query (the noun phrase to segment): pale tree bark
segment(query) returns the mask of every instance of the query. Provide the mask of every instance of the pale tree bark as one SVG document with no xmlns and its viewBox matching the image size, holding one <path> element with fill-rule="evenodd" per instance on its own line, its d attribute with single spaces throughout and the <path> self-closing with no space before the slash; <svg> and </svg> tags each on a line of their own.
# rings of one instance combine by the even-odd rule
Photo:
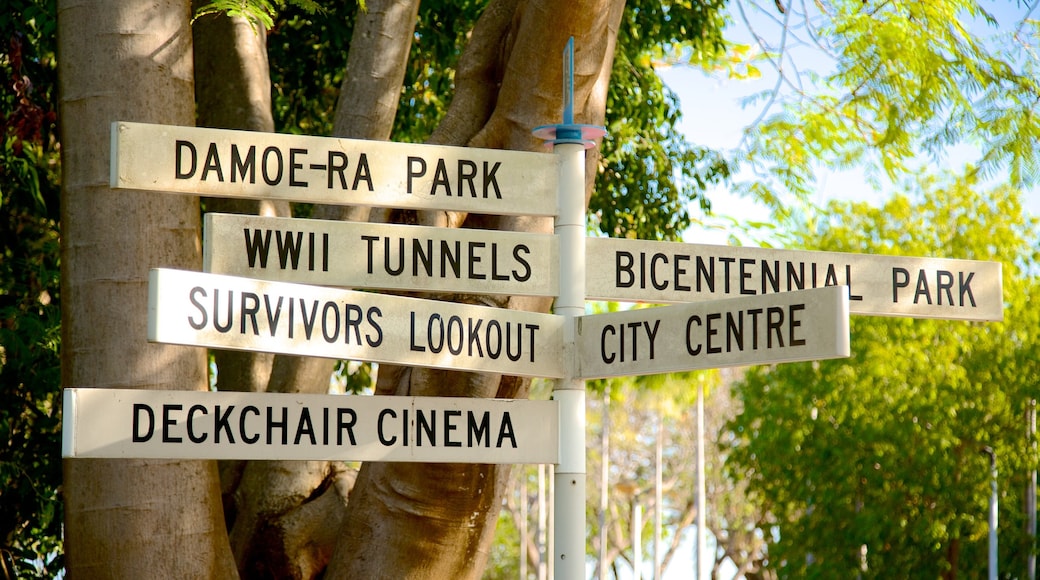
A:
<svg viewBox="0 0 1040 580">
<path fill-rule="evenodd" d="M 576 104 L 579 122 L 602 123 L 607 82 L 624 1 L 616 0 L 572 2 L 493 0 L 475 27 L 456 78 L 463 101 L 451 105 L 438 140 L 475 146 L 540 151 L 544 145 L 530 135 L 533 127 L 561 121 L 562 52 L 568 37 L 575 36 Z M 479 578 L 485 566 L 499 510 L 513 467 L 489 465 L 365 463 L 353 490 L 338 544 L 326 578 Z M 530 380 L 499 375 L 381 366 L 376 390 L 380 394 L 526 398 Z M 420 221 L 437 225 L 461 225 L 544 232 L 551 231 L 551 219 L 453 215 L 430 213 Z M 510 298 L 475 296 L 468 301 L 518 309 L 547 311 L 552 300 L 541 298 Z M 482 124 L 455 116 L 476 115 L 486 119 Z"/>
<path fill-rule="evenodd" d="M 192 125 L 190 39 L 186 4 L 161 4 L 139 11 L 124 3 L 69 2 L 60 5 L 65 160 L 63 290 L 65 301 L 63 383 L 67 386 L 120 386 L 205 389 L 205 364 L 201 349 L 148 345 L 144 337 L 146 270 L 160 265 L 198 270 L 198 204 L 190 197 L 139 195 L 108 190 L 107 123 L 122 120 Z M 320 574 L 335 541 L 338 518 L 345 518 L 328 577 L 478 577 L 483 569 L 511 466 L 366 464 L 345 516 L 340 516 L 351 475 L 324 462 L 259 462 L 248 465 L 237 482 L 235 527 L 231 533 L 240 566 L 262 552 L 278 553 L 259 568 L 243 568 L 247 575 L 308 578 Z M 623 0 L 573 2 L 504 0 L 491 2 L 473 35 L 457 77 L 458 95 L 434 141 L 471 146 L 542 150 L 542 145 L 529 135 L 533 126 L 560 121 L 560 55 L 567 37 L 576 36 L 577 121 L 602 124 L 605 92 Z M 236 567 L 222 523 L 215 466 L 210 462 L 76 461 L 67 463 L 67 548 L 70 574 L 87 577 L 234 577 Z M 414 25 L 416 0 L 400 2 L 368 0 L 372 20 L 359 19 L 351 52 L 362 59 L 342 88 L 372 82 L 374 91 L 356 90 L 362 106 L 340 105 L 335 132 L 343 137 L 386 138 L 393 115 L 377 107 L 357 121 L 345 116 L 390 95 L 396 103 Z M 526 397 L 530 381 L 513 377 L 382 366 L 379 378 L 379 394 Z M 252 390 L 325 392 L 331 361 L 276 356 L 270 364 L 255 359 L 220 381 Z M 220 81 L 243 82 L 235 97 L 248 96 L 248 106 L 221 119 L 199 115 L 206 124 L 266 130 L 253 89 L 263 82 L 262 66 Z M 550 232 L 552 220 L 429 213 L 418 220 L 441 225 Z M 547 312 L 550 299 L 471 296 L 466 301 Z M 243 67 L 255 48 L 234 26 L 227 37 Z M 365 209 L 330 215 L 319 207 L 318 216 L 365 220 Z M 365 75 L 365 66 L 382 66 L 392 54 L 390 69 Z M 402 212 L 381 212 L 372 218 L 402 217 Z"/>
<path fill-rule="evenodd" d="M 323 571 L 329 558 L 355 473 L 339 464 L 325 461 L 270 461 L 262 462 L 226 462 L 222 471 L 232 546 L 240 573 L 247 577 L 310 578 Z M 358 14 L 333 129 L 334 135 L 362 139 L 387 139 L 392 128 L 418 10 L 418 0 L 368 0 L 366 12 Z M 196 49 L 196 82 L 200 125 L 272 132 L 269 70 L 263 33 L 239 18 L 212 16 L 200 19 L 195 27 Z M 326 393 L 334 362 L 329 360 L 221 351 L 215 352 L 220 390 Z M 288 208 L 267 212 L 253 201 L 207 200 L 209 210 L 288 215 Z M 315 218 L 365 220 L 368 216 L 368 207 L 319 206 L 314 209 Z"/>
<path fill-rule="evenodd" d="M 266 46 L 266 31 L 243 18 L 209 13 L 193 23 L 195 97 L 198 126 L 270 132 L 274 131 L 271 94 L 270 72 Z M 218 371 L 216 385 L 218 390 L 229 391 L 258 392 L 266 390 L 275 356 L 271 354 L 213 349 L 212 354 Z M 206 211 L 258 215 L 291 216 L 291 208 L 287 202 L 259 200 L 208 198 L 204 200 Z M 244 460 L 219 461 L 221 488 L 226 522 L 234 522 L 238 512 L 234 497 L 246 465 Z"/>
<path fill-rule="evenodd" d="M 205 355 L 203 349 L 150 344 L 147 340 L 147 280 L 150 267 L 198 269 L 200 263 L 198 198 L 113 190 L 109 188 L 109 140 L 111 122 L 119 120 L 187 125 L 194 123 L 189 5 L 182 1 L 160 0 L 147 4 L 107 0 L 61 0 L 58 5 L 59 79 L 63 160 L 62 221 L 62 386 L 183 390 L 206 390 Z M 71 459 L 65 461 L 65 547 L 70 578 L 229 578 L 236 574 L 223 523 L 216 465 L 212 462 Z"/>
</svg>

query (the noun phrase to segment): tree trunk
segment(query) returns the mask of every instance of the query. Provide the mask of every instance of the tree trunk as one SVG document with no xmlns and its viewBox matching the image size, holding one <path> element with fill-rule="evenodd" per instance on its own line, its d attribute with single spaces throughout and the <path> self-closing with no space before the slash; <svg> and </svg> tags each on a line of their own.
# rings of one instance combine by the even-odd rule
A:
<svg viewBox="0 0 1040 580">
<path fill-rule="evenodd" d="M 189 10 L 185 2 L 162 0 L 149 4 L 90 0 L 74 2 L 62 0 L 58 6 L 59 73 L 63 162 L 62 221 L 62 384 L 66 387 L 90 387 L 195 390 L 207 389 L 204 350 L 147 343 L 147 272 L 156 267 L 196 269 L 200 266 L 198 198 L 117 191 L 108 188 L 110 123 L 119 120 L 192 125 L 194 118 Z M 215 462 L 71 459 L 65 461 L 65 546 L 69 577 L 98 578 L 228 578 L 236 575 L 224 528 Z"/>
<path fill-rule="evenodd" d="M 229 545 L 235 543 L 238 563 L 247 575 L 307 578 L 319 575 L 337 541 L 327 577 L 480 577 L 485 563 L 511 466 L 366 463 L 344 514 L 342 508 L 353 476 L 327 462 L 253 462 L 235 478 L 235 514 L 230 543 L 223 525 L 216 466 L 211 462 L 69 460 L 66 464 L 67 556 L 72 576 L 234 578 L 237 569 Z M 59 8 L 64 159 L 63 226 L 63 385 L 205 390 L 207 386 L 204 350 L 146 343 L 147 270 L 161 266 L 196 270 L 200 266 L 197 198 L 113 191 L 108 188 L 108 130 L 112 120 L 194 125 L 191 44 L 186 3 L 162 3 L 145 11 L 119 0 L 82 4 L 63 1 Z M 568 36 L 576 37 L 576 110 L 579 122 L 603 124 L 606 90 L 623 0 L 603 0 L 561 3 L 548 0 L 492 0 L 474 31 L 456 76 L 457 94 L 433 142 L 493 148 L 544 150 L 529 133 L 534 126 L 561 121 L 561 53 Z M 387 138 L 414 28 L 417 0 L 368 0 L 369 14 L 359 16 L 334 131 L 341 137 Z M 250 37 L 240 23 L 200 21 L 199 121 L 211 126 L 269 130 L 261 37 Z M 490 374 L 458 373 L 381 365 L 377 390 L 381 394 L 526 398 L 530 380 Z M 325 392 L 332 362 L 318 359 L 251 357 L 221 362 L 220 388 L 285 392 Z M 437 225 L 551 232 L 551 219 L 428 212 L 416 217 L 400 212 L 378 212 L 375 216 Z M 548 311 L 551 298 L 470 296 L 466 300 L 516 309 Z M 317 217 L 369 220 L 366 208 L 316 208 Z M 262 212 L 261 206 L 240 208 L 206 202 L 225 211 Z M 590 157 L 587 183 L 593 182 L 595 161 Z M 261 552 L 268 559 L 250 568 Z"/>
<path fill-rule="evenodd" d="M 530 134 L 537 125 L 561 122 L 562 51 L 569 36 L 575 36 L 576 108 L 580 122 L 602 123 L 605 112 L 605 94 L 623 2 L 609 0 L 561 3 L 548 0 L 522 2 L 504 0 L 491 2 L 474 29 L 456 78 L 460 91 L 444 119 L 446 129 L 438 134 L 439 140 L 492 148 L 542 150 L 544 145 Z M 479 578 L 485 566 L 498 513 L 513 467 L 489 465 L 365 463 L 357 479 L 327 578 Z M 379 394 L 526 398 L 530 381 L 514 377 L 380 365 L 377 390 Z M 520 217 L 446 215 L 431 212 L 420 222 L 540 232 L 551 232 L 552 220 Z M 551 299 L 535 298 L 470 297 L 473 302 L 527 310 L 548 311 Z M 483 123 L 474 122 L 472 117 L 485 118 Z"/>
<path fill-rule="evenodd" d="M 225 501 L 229 516 L 231 545 L 241 574 L 246 577 L 310 578 L 321 572 L 327 563 L 355 473 L 329 461 L 260 461 L 256 462 L 225 462 L 222 467 Z M 342 137 L 385 140 L 390 135 L 418 12 L 418 0 L 369 0 L 367 11 L 358 15 L 332 133 Z M 272 131 L 269 70 L 263 31 L 256 32 L 245 20 L 215 14 L 201 19 L 195 24 L 196 52 L 196 84 L 200 126 Z M 219 390 L 326 393 L 335 361 L 215 350 Z M 267 210 L 253 201 L 209 199 L 206 206 L 213 211 L 289 215 L 288 205 Z M 314 209 L 315 217 L 327 219 L 367 220 L 368 207 L 320 206 Z"/>
</svg>

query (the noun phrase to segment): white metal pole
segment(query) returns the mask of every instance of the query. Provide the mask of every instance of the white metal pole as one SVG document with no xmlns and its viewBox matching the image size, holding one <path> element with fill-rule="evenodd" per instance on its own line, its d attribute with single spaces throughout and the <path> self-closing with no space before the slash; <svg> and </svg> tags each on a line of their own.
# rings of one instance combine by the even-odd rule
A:
<svg viewBox="0 0 1040 580">
<path fill-rule="evenodd" d="M 560 175 L 557 198 L 558 210 L 554 231 L 559 240 L 560 255 L 559 272 L 560 290 L 554 306 L 554 313 L 564 317 L 563 337 L 566 377 L 556 380 L 553 397 L 558 402 L 560 417 L 560 456 L 554 478 L 554 556 L 552 566 L 562 580 L 577 580 L 585 578 L 585 502 L 586 393 L 584 380 L 576 377 L 576 319 L 585 314 L 585 149 L 594 145 L 592 140 L 605 134 L 604 128 L 574 124 L 574 43 L 571 37 L 563 53 L 563 124 L 535 128 L 534 135 L 550 141 L 560 160 Z"/>
<path fill-rule="evenodd" d="M 585 512 L 586 492 L 585 487 L 586 465 L 585 459 L 586 435 L 585 407 L 586 401 L 585 383 L 583 379 L 565 378 L 557 381 L 553 396 L 560 405 L 560 461 L 555 474 L 556 528 L 554 565 L 559 577 L 564 580 L 577 580 L 585 577 Z M 556 143 L 555 152 L 562 157 L 560 210 L 555 229 L 560 243 L 560 292 L 554 312 L 565 317 L 564 332 L 565 354 L 573 357 L 576 329 L 576 318 L 585 312 L 585 272 L 584 145 L 577 143 Z"/>
</svg>

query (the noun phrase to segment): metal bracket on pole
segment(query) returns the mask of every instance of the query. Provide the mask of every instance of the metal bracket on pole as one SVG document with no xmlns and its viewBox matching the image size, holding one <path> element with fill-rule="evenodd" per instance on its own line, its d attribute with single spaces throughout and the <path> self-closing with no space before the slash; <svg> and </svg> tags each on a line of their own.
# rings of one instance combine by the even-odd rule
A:
<svg viewBox="0 0 1040 580">
<path fill-rule="evenodd" d="M 553 147 L 558 144 L 567 143 L 581 144 L 586 149 L 596 147 L 595 140 L 607 134 L 605 127 L 574 123 L 574 40 L 572 36 L 568 41 L 563 54 L 563 91 L 564 105 L 561 124 L 539 126 L 533 130 L 533 135 L 547 141 L 547 146 Z"/>
<path fill-rule="evenodd" d="M 554 230 L 559 239 L 560 254 L 560 289 L 553 312 L 566 318 L 563 335 L 566 377 L 555 382 L 553 398 L 558 401 L 560 416 L 560 461 L 555 471 L 553 501 L 555 506 L 553 567 L 559 579 L 575 580 L 585 578 L 586 537 L 585 528 L 586 480 L 585 445 L 585 381 L 578 378 L 576 359 L 576 319 L 585 314 L 585 150 L 595 146 L 594 140 L 607 134 L 603 127 L 574 124 L 574 43 L 571 37 L 564 52 L 563 81 L 564 108 L 562 124 L 538 127 L 533 132 L 535 136 L 546 140 L 561 159 L 558 198 L 558 212 Z"/>
</svg>

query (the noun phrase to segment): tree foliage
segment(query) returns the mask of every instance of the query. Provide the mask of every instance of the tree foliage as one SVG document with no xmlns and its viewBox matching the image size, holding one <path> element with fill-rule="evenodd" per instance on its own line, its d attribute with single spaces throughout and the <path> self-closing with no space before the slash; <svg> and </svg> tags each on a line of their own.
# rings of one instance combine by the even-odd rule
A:
<svg viewBox="0 0 1040 580">
<path fill-rule="evenodd" d="M 986 519 L 990 479 L 986 447 L 994 449 L 999 463 L 1001 570 L 1024 576 L 1024 555 L 1032 548 L 1024 534 L 1022 500 L 1027 468 L 1037 468 L 1036 450 L 1029 447 L 1023 413 L 1039 394 L 1035 380 L 1040 367 L 1036 330 L 1040 325 L 1040 315 L 1030 303 L 1037 290 L 1036 221 L 1023 215 L 1015 189 L 1002 186 L 982 195 L 974 177 L 943 181 L 922 178 L 911 196 L 899 195 L 878 209 L 862 203 L 831 203 L 826 218 L 805 228 L 801 241 L 816 249 L 850 252 L 940 256 L 1003 262 L 1005 320 L 996 324 L 858 317 L 852 320 L 851 359 L 754 368 L 738 388 L 744 411 L 729 425 L 736 437 L 729 464 L 733 478 L 748 480 L 750 494 L 771 516 L 769 563 L 782 577 L 867 578 L 912 574 L 917 577 L 984 577 L 986 561 Z"/>
<path fill-rule="evenodd" d="M 60 386 L 58 352 L 60 337 L 58 250 L 58 154 L 55 115 L 54 4 L 45 0 L 17 0 L 10 2 L 0 16 L 0 112 L 2 116 L 0 139 L 0 271 L 0 568 L 6 576 L 15 576 L 26 569 L 50 578 L 61 569 L 60 555 L 62 508 L 58 496 L 61 480 L 60 445 Z"/>
<path fill-rule="evenodd" d="M 760 65 L 775 75 L 776 85 L 750 102 L 761 109 L 760 120 L 747 129 L 738 158 L 754 171 L 754 179 L 741 183 L 741 191 L 775 203 L 787 192 L 802 196 L 814 193 L 820 169 L 843 170 L 854 166 L 865 168 L 870 180 L 896 180 L 925 164 L 944 161 L 955 146 L 974 152 L 976 171 L 986 178 L 1008 175 L 1013 186 L 1029 186 L 1040 177 L 1036 144 L 1040 136 L 1036 120 L 1040 90 L 1037 80 L 1037 31 L 1035 21 L 1029 19 L 1025 3 L 1005 1 L 984 3 L 973 0 L 900 0 L 881 2 L 846 0 L 809 3 L 738 0 L 734 3 L 750 31 Z"/>
<path fill-rule="evenodd" d="M 701 211 L 708 211 L 711 203 L 703 193 L 709 186 L 728 179 L 729 167 L 717 152 L 693 145 L 679 130 L 681 112 L 677 98 L 655 73 L 654 66 L 663 62 L 665 53 L 705 54 L 704 62 L 712 62 L 726 53 L 721 33 L 724 24 L 724 2 L 713 0 L 708 2 L 630 2 L 619 32 L 619 50 L 615 60 L 607 107 L 607 136 L 604 140 L 599 179 L 590 203 L 590 225 L 609 237 L 677 240 L 691 223 L 690 208 L 695 202 Z"/>
<path fill-rule="evenodd" d="M 608 94 L 607 117 L 608 136 L 604 139 L 597 186 L 590 202 L 590 226 L 607 236 L 646 239 L 677 239 L 691 223 L 690 207 L 693 202 L 704 212 L 711 206 L 704 192 L 709 186 L 729 178 L 729 165 L 714 151 L 693 145 L 678 129 L 682 113 L 674 94 L 655 73 L 654 66 L 661 63 L 665 52 L 701 53 L 706 63 L 725 53 L 722 35 L 724 1 L 699 3 L 644 0 L 628 3 L 622 25 Z M 278 131 L 328 134 L 350 37 L 356 7 L 346 2 L 329 7 L 330 12 L 311 14 L 293 7 L 283 12 L 272 31 L 270 47 Z M 470 0 L 421 3 L 417 27 L 392 138 L 399 141 L 422 142 L 433 133 L 452 98 L 456 66 L 468 32 L 484 8 L 484 3 Z"/>
</svg>

